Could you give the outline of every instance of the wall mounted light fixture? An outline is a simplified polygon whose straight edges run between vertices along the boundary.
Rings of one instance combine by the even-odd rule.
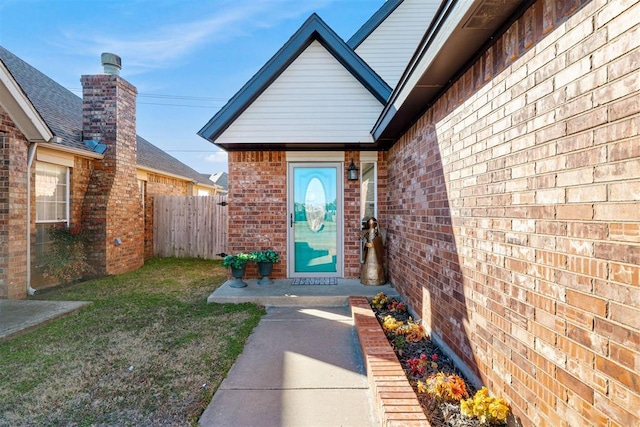
[[[358,176],[358,169],[354,163],[352,158],[351,163],[348,168],[347,171],[347,179],[350,181],[357,181],[359,177]]]

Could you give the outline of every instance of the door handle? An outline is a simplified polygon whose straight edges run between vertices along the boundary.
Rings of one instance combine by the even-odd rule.
[[[290,215],[290,227],[293,228],[294,223],[293,214],[292,212]]]

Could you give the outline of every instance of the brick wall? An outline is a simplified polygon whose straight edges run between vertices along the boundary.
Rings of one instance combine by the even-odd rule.
[[[287,230],[287,171],[286,156],[284,152],[255,152],[229,152],[229,180],[228,205],[229,213],[228,236],[228,252],[233,253],[272,249],[280,253],[280,262],[274,265],[272,278],[286,278]],[[249,266],[246,277],[258,277],[255,266]]]
[[[94,169],[94,161],[89,159],[74,157],[74,166],[70,170],[70,226],[76,226],[81,225],[82,211],[84,198]],[[32,203],[35,205],[35,198]]]
[[[347,168],[352,158],[356,165],[360,163],[360,155],[359,151],[345,151],[345,163],[344,174],[342,178],[344,183],[344,269],[344,274],[345,278],[358,278],[360,275],[360,232],[362,228],[360,214],[361,200],[360,187],[361,181],[347,181]]]
[[[228,253],[247,252],[272,248],[281,254],[280,262],[274,268],[274,272],[270,277],[279,278],[286,278],[287,234],[287,173],[286,152],[229,152],[229,222]],[[360,220],[360,181],[347,181],[345,168],[343,179],[344,185],[344,233],[345,237],[344,256],[344,275],[348,278],[357,278],[360,274],[360,246],[359,235],[361,227]],[[344,156],[349,162],[353,158],[355,163],[359,163],[359,151],[347,151]],[[254,267],[249,265],[246,277],[258,277]]]
[[[136,176],[136,110],[135,105],[136,89],[121,77],[109,74],[82,76],[83,94],[83,139],[97,139],[108,146],[104,159],[95,161],[93,172],[89,181],[83,207],[83,226],[91,235],[91,248],[90,259],[98,273],[117,274],[135,269],[143,265],[144,253],[143,217],[140,207],[140,199]],[[116,238],[120,240],[121,244],[115,245]]]
[[[26,191],[28,143],[4,110],[0,107],[0,173],[0,298],[21,299],[26,298],[26,258],[27,254],[26,239],[27,226],[26,221]]]
[[[570,1],[538,1],[464,74],[386,154],[388,162],[388,245],[391,280],[423,317],[424,321],[495,393],[506,397],[525,426],[627,426],[640,424],[640,204],[640,7],[637,2],[594,0],[583,4]]]

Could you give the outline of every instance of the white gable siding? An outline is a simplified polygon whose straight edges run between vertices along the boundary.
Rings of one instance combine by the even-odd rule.
[[[398,82],[405,68],[439,7],[440,0],[404,0],[383,23],[378,26],[356,49],[356,53],[374,70],[381,76],[390,87],[394,88]]]
[[[314,41],[217,139],[216,143],[341,143],[372,142],[371,130],[383,107],[381,103],[318,42]]]

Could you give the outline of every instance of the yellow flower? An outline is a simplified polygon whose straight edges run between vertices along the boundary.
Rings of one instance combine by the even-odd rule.
[[[487,424],[493,424],[504,423],[509,413],[509,409],[506,400],[488,396],[488,390],[484,387],[478,391],[472,399],[468,399],[461,402],[461,412],[463,415],[471,418],[476,417],[482,425]]]
[[[386,332],[390,332],[395,331],[400,327],[402,326],[402,323],[398,322],[393,316],[389,315],[384,318],[383,323],[383,328]]]
[[[472,399],[465,399],[461,401],[461,413],[465,416],[471,418],[474,416],[473,409],[473,403]]]
[[[504,420],[506,419],[508,414],[508,410],[507,406],[498,400],[498,401],[495,402],[489,405],[489,412],[494,419],[499,420]]]

